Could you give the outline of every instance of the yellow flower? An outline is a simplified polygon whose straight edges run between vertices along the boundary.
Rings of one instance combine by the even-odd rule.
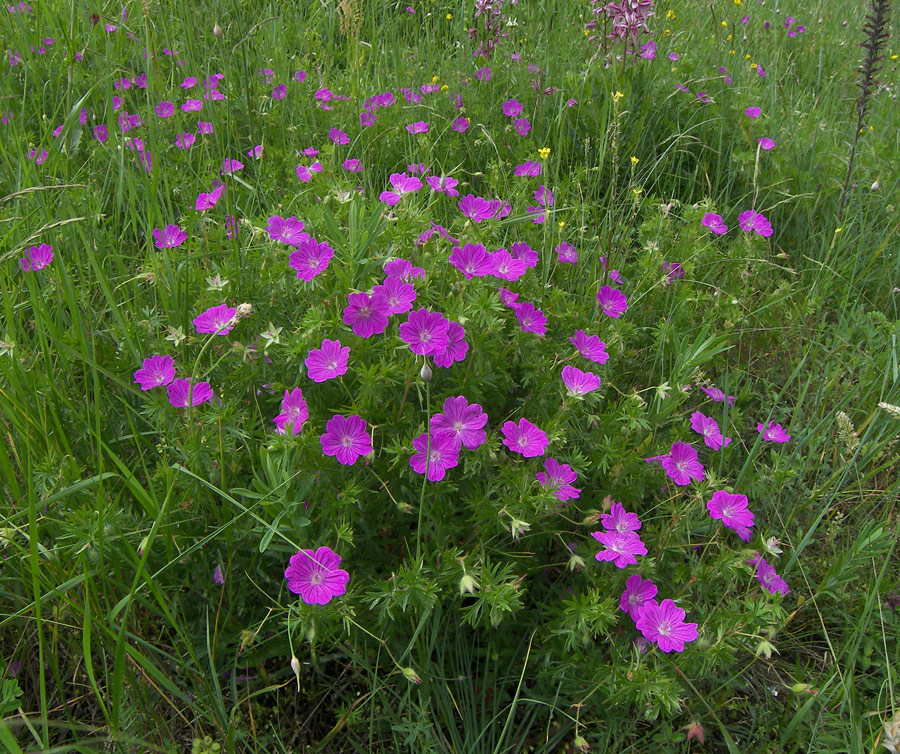
[[[674,19],[677,17],[676,16],[673,10],[669,9],[666,13],[666,19]]]
[[[730,50],[729,54],[732,56],[734,56],[736,54],[735,51],[736,50]]]
[[[675,72],[677,69],[678,68],[674,66],[671,68],[671,72]]]
[[[894,54],[890,56],[891,61],[892,60],[897,60],[899,56],[897,55],[899,54]]]
[[[560,229],[561,228],[564,228],[566,224],[565,221],[559,221],[558,225]]]
[[[452,18],[452,14],[448,12],[446,15],[446,19],[449,20],[453,19]]]
[[[445,84],[443,85],[442,85],[440,89],[441,91],[445,91],[449,89],[449,86]]]
[[[721,23],[722,28],[727,27],[727,22],[723,20]]]
[[[436,83],[440,80],[438,76],[436,76],[436,75],[432,77],[432,83]]]
[[[742,1],[743,0],[734,0],[734,4],[738,6],[740,6],[743,4]]]
[[[633,166],[636,166],[639,162],[639,158],[635,157],[637,156],[632,156],[630,159]]]
[[[551,150],[552,149],[544,147],[539,149],[538,152],[541,158],[545,160],[549,157]]]
[[[612,98],[614,102],[618,103],[625,95],[620,91],[616,90],[612,95]]]
[[[671,30],[667,28],[667,29],[664,30],[663,35],[666,36],[670,35],[671,34]]]
[[[843,229],[841,228],[843,227],[837,227],[834,232],[835,232],[835,234],[841,233]]]
[[[734,35],[730,34],[726,36],[726,41],[731,41],[733,40],[733,36]]]
[[[587,36],[589,35],[589,31],[586,29],[584,29],[584,35]]]
[[[643,190],[642,188],[635,188],[632,190],[635,197],[639,197],[642,194]]]
[[[745,60],[749,60],[751,59],[751,55],[747,54],[745,54]]]

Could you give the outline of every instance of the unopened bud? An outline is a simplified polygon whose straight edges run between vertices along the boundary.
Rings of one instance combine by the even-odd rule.
[[[432,370],[426,360],[420,371],[420,377],[424,382],[428,383],[432,380],[433,374]]]
[[[567,563],[567,568],[571,571],[579,571],[586,566],[584,559],[580,556],[573,553],[570,557]]]
[[[218,22],[216,22],[213,29],[213,35],[218,39],[223,36],[223,31],[221,27]]]
[[[256,635],[254,631],[248,629],[246,630],[242,630],[240,635],[241,637],[239,652],[240,654],[242,652],[253,644]]]
[[[239,319],[245,318],[251,316],[253,312],[253,308],[252,304],[248,303],[240,303],[237,308],[236,317]]]
[[[886,749],[894,754],[900,753],[900,712],[897,712],[891,720],[884,723],[884,737],[882,740],[882,744]]]
[[[301,665],[299,659],[295,656],[292,655],[290,662],[290,666],[295,675],[297,682],[298,694],[300,690],[300,673]]]
[[[871,185],[871,191],[876,192],[880,191],[880,184],[878,180],[875,180]]]
[[[576,750],[587,753],[590,750],[590,746],[585,738],[579,734],[580,735],[576,735],[573,743]]]
[[[138,557],[143,557],[144,552],[148,544],[148,537],[144,537],[141,541],[138,547],[137,551]]]
[[[401,668],[401,670],[405,678],[409,681],[416,684],[421,684],[421,679],[412,667]]]
[[[460,596],[467,592],[473,594],[475,590],[479,588],[479,584],[477,580],[468,573],[464,573],[459,582]]]

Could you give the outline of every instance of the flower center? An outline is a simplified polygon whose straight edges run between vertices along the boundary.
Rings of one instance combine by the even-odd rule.
[[[660,635],[667,636],[672,633],[673,627],[670,620],[664,620],[659,623],[657,627],[657,631]]]
[[[418,337],[421,342],[429,342],[431,339],[431,335],[430,330],[424,329],[419,331]]]
[[[453,423],[453,428],[454,432],[459,433],[463,431],[464,427],[463,422],[459,421]]]
[[[319,569],[315,569],[312,573],[310,577],[310,581],[312,585],[319,585],[323,583],[325,575],[323,571]]]
[[[346,448],[351,448],[353,440],[350,435],[344,435],[341,439],[341,445]]]
[[[371,310],[369,306],[362,306],[359,310],[359,315],[364,318],[368,318],[371,314]]]
[[[336,360],[332,360],[327,362],[326,367],[329,371],[335,371],[337,368],[337,364]]]

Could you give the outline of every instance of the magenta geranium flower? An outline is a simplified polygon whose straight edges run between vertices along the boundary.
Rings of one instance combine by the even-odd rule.
[[[356,415],[349,416],[335,415],[326,423],[326,431],[320,438],[323,454],[335,457],[343,465],[354,465],[357,459],[372,452],[373,448],[368,431],[368,425],[360,416]]]
[[[450,197],[456,197],[459,193],[455,187],[458,185],[458,180],[450,176],[428,176],[425,180],[429,187],[435,192],[444,193]]]
[[[765,216],[752,210],[747,210],[739,215],[738,219],[741,227],[746,232],[751,232],[757,235],[765,237],[771,236],[773,232],[771,224]]]
[[[142,367],[134,373],[134,382],[140,385],[142,392],[156,387],[168,385],[175,379],[174,359],[170,356],[161,356],[155,355],[143,360]]]
[[[565,365],[562,370],[562,379],[566,387],[569,394],[576,397],[584,395],[599,388],[600,384],[600,378],[595,374],[591,372],[586,372],[569,365]]]
[[[461,133],[465,132],[468,128],[469,124],[469,120],[464,117],[459,117],[461,118],[454,119],[451,124],[451,129],[457,133]]]
[[[571,483],[577,481],[577,473],[567,464],[560,464],[555,458],[551,457],[545,460],[544,465],[545,472],[537,472],[535,476],[542,486],[561,501],[579,498],[581,490],[574,487]]]
[[[429,129],[429,123],[422,121],[412,123],[408,124],[405,128],[409,133],[414,135],[423,133],[427,133]]]
[[[192,385],[190,381],[186,379],[176,379],[167,386],[167,392],[170,403],[173,407],[187,407],[190,401],[190,406],[196,406],[212,400],[213,392],[209,383],[205,381]]]
[[[513,120],[513,125],[517,133],[521,136],[527,136],[531,128],[531,123],[527,118],[523,117],[524,118],[517,118]]]
[[[677,441],[672,444],[670,453],[666,455],[646,458],[647,462],[659,462],[669,477],[673,479],[676,485],[683,486],[690,484],[691,480],[701,481],[705,480],[705,472],[702,465],[698,460],[697,451],[690,445],[683,442]]]
[[[569,339],[572,344],[577,348],[578,352],[582,357],[597,363],[604,364],[608,361],[609,356],[605,349],[607,345],[595,335],[588,336],[584,330],[577,330],[574,337]]]
[[[440,312],[432,312],[423,308],[418,310],[410,312],[406,321],[399,326],[399,333],[401,337],[409,346],[413,353],[426,356],[442,352],[446,349],[449,343],[449,322]]]
[[[412,285],[405,282],[399,277],[388,276],[382,284],[373,287],[373,296],[378,296],[384,299],[388,306],[388,316],[409,311],[417,296],[415,289]]]
[[[750,529],[754,523],[754,514],[748,509],[748,499],[745,495],[729,493],[723,490],[715,492],[706,505],[712,518],[721,520],[723,525],[736,531],[742,541],[750,541]]]
[[[273,419],[278,434],[287,434],[289,428],[291,434],[295,436],[301,432],[303,424],[308,417],[308,408],[301,389],[297,387],[290,391],[286,389],[281,406],[282,412]]]
[[[627,511],[621,503],[613,502],[609,513],[601,514],[601,524],[607,530],[621,533],[625,533],[637,531],[642,528],[642,524],[637,514]]]
[[[482,197],[476,196],[471,194],[467,194],[460,199],[458,203],[458,207],[464,216],[476,223],[491,219],[501,219],[507,216],[511,210],[511,206],[501,200],[487,200]]]
[[[167,118],[172,116],[174,112],[174,106],[171,102],[165,101],[161,101],[155,109],[158,118]]]
[[[152,234],[155,240],[155,246],[162,249],[167,248],[172,248],[180,246],[187,239],[187,233],[181,230],[179,226],[175,224],[168,224],[164,229],[153,229]]]
[[[278,241],[285,244],[296,247],[302,242],[310,238],[309,234],[303,231],[304,226],[304,222],[295,217],[283,218],[279,216],[272,216],[268,218],[268,223],[266,230],[271,240]]]
[[[338,568],[342,558],[327,546],[321,546],[316,550],[302,549],[290,558],[289,565],[284,574],[287,581],[289,591],[300,596],[302,600],[308,604],[327,604],[333,597],[345,594],[349,576],[348,572]]]
[[[710,417],[705,416],[702,412],[697,411],[692,414],[690,419],[692,429],[699,434],[703,436],[705,444],[714,450],[718,450],[723,447],[727,447],[731,443],[731,438],[723,436],[719,427],[716,421]]]
[[[641,608],[655,597],[658,591],[657,586],[649,579],[645,580],[638,574],[633,574],[626,580],[626,588],[620,599],[620,608],[623,612],[627,612],[633,620],[637,620]]]
[[[627,297],[618,289],[605,285],[602,286],[597,294],[597,299],[604,314],[613,318],[617,318],[627,310]]]
[[[187,99],[181,106],[182,111],[187,112],[197,112],[202,111],[204,105],[202,100],[198,99]]]
[[[207,193],[199,193],[196,200],[195,209],[201,211],[205,211],[215,207],[225,189],[225,184],[220,182],[216,181],[214,191]]]
[[[226,305],[227,304],[211,307],[201,314],[196,317],[193,322],[198,333],[224,335],[231,331],[236,323],[237,310]]]
[[[509,308],[513,308],[517,305],[519,294],[505,288],[501,287],[498,290],[502,304]]]
[[[771,565],[761,556],[756,556],[747,563],[756,566],[755,576],[767,591],[772,594],[789,594],[790,590],[783,578],[777,574],[775,568]]]
[[[745,109],[745,115],[750,118],[758,118],[761,114],[761,108],[754,106],[750,106]]]
[[[527,458],[544,455],[546,449],[549,443],[546,433],[525,418],[521,418],[517,424],[511,421],[506,421],[502,427],[504,438],[503,444],[507,446],[510,451],[520,454]]]
[[[722,217],[714,213],[705,213],[702,220],[702,225],[709,228],[715,235],[721,235],[727,232],[728,228],[724,222]]]
[[[542,166],[539,162],[533,161],[527,161],[516,166],[514,170],[514,175],[518,177],[534,177],[542,175]]]
[[[539,254],[525,242],[515,242],[510,247],[510,252],[514,258],[523,261],[527,267],[531,268],[536,266],[539,260]]]
[[[767,151],[773,149],[775,146],[775,142],[771,138],[765,137],[760,137],[758,140],[758,144],[761,149]]]
[[[504,102],[502,106],[503,114],[508,117],[516,117],[522,112],[522,105],[515,99],[511,99]]]
[[[481,244],[467,243],[462,247],[455,246],[449,258],[450,263],[464,274],[467,279],[489,275],[493,273],[494,265],[492,256],[486,252],[485,247]]]
[[[245,165],[238,160],[229,158],[223,161],[221,171],[221,175],[230,175],[236,172],[242,171]]]
[[[434,436],[445,435],[449,437],[457,448],[464,447],[470,450],[475,450],[486,441],[486,433],[484,429],[488,418],[478,403],[469,404],[465,396],[456,396],[445,399],[441,413],[434,415],[431,420],[430,429]]]
[[[445,476],[447,469],[457,466],[459,458],[459,447],[451,436],[445,434],[429,435],[429,433],[422,433],[413,440],[413,447],[417,451],[410,459],[410,465],[416,473],[427,474],[428,481],[441,481]]]
[[[335,145],[345,145],[349,143],[349,137],[342,129],[333,128],[328,131],[328,137],[332,140]]]
[[[771,420],[766,427],[760,423],[757,424],[757,431],[762,434],[762,440],[778,443],[786,443],[792,438],[784,429],[781,424],[778,424]]]
[[[524,332],[533,332],[542,335],[546,333],[546,326],[547,320],[542,310],[536,309],[532,303],[524,302],[515,305],[514,310],[519,323],[520,329]]]
[[[290,266],[297,271],[297,277],[308,282],[325,270],[334,255],[333,249],[325,242],[318,242],[313,236],[299,242],[297,251],[291,253],[289,259]]]
[[[578,260],[578,253],[572,245],[566,242],[563,242],[554,247],[557,254],[557,259],[560,263],[569,264],[575,264]]]
[[[198,133],[202,135],[212,135],[214,132],[214,128],[211,122],[198,121],[197,125],[198,127]]]
[[[505,249],[500,248],[491,253],[490,258],[492,268],[490,274],[503,280],[512,281],[517,280],[527,272],[529,266],[525,260],[517,258]]]
[[[342,164],[343,169],[349,172],[360,172],[364,169],[359,159],[346,159]]]
[[[54,256],[51,245],[42,243],[42,244],[29,247],[22,258],[19,259],[19,264],[22,270],[30,272],[42,270],[50,264]]]
[[[389,191],[385,191],[380,194],[379,199],[390,206],[396,205],[404,195],[418,190],[422,188],[422,181],[418,178],[414,176],[409,176],[405,173],[393,173],[390,177],[390,182],[393,190]]]
[[[448,343],[446,347],[443,351],[434,353],[433,358],[435,365],[442,368],[449,368],[453,363],[464,360],[468,350],[469,346],[465,339],[465,330],[458,322],[450,321],[448,329]]]
[[[638,535],[633,532],[603,531],[605,532],[591,532],[591,536],[603,545],[605,549],[595,554],[595,559],[599,561],[610,561],[619,568],[624,568],[637,562],[636,555],[647,555],[647,550],[645,545]]]
[[[724,392],[720,389],[715,387],[704,387],[706,386],[700,388],[709,398],[715,402],[724,402],[726,399],[730,407],[734,405],[735,396],[726,396]]]
[[[185,132],[186,133],[181,133],[176,136],[175,145],[182,150],[187,150],[195,143],[196,137],[193,133]]]
[[[383,267],[385,275],[398,277],[407,282],[412,278],[424,278],[425,274],[425,270],[421,267],[415,266],[409,261],[405,259],[393,259],[386,262]]]
[[[389,307],[387,302],[383,297],[376,295],[371,296],[366,293],[350,293],[348,297],[348,304],[343,311],[342,319],[344,323],[351,326],[355,335],[364,338],[368,338],[375,334],[379,334],[387,328]]]
[[[324,339],[320,348],[311,349],[305,361],[308,377],[318,383],[341,376],[347,372],[350,347],[342,347],[340,341]]]
[[[666,599],[659,603],[651,599],[638,609],[638,616],[635,622],[636,627],[648,641],[655,642],[665,654],[674,651],[683,652],[685,643],[696,640],[698,633],[696,623],[684,623],[685,611],[677,606],[672,599]]]

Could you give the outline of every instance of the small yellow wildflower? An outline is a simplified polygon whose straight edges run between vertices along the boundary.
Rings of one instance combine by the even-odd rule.
[[[561,228],[564,228],[566,224],[565,221],[559,221],[558,225],[560,229]]]
[[[438,76],[436,76],[436,75],[432,77],[432,83],[436,83],[440,80]]]
[[[639,197],[642,194],[643,190],[642,188],[635,188],[632,190],[635,197]]]
[[[899,54],[894,54],[890,56],[891,61],[892,60],[897,60],[899,56],[897,55]]]
[[[749,60],[751,59],[751,55],[747,54],[745,54],[745,60]]]
[[[721,25],[723,28],[727,27],[727,22],[723,20],[721,23]]]
[[[445,84],[443,85],[442,85],[440,89],[441,91],[445,91],[449,89],[449,86]]]
[[[639,162],[639,158],[635,157],[637,156],[633,156],[630,158],[632,166],[636,166]]]
[[[734,56],[736,54],[735,50],[730,50],[729,54],[732,56]]]
[[[664,30],[663,35],[666,36],[670,35],[671,34],[671,30],[667,28],[667,29]]]
[[[838,234],[842,232],[842,227],[837,227],[834,232],[836,234]]]
[[[666,13],[666,19],[674,19],[677,17],[676,16],[673,10],[669,9]]]
[[[742,6],[743,4],[742,0],[734,0],[734,4],[738,6]]]
[[[733,36],[734,35],[730,34],[726,36],[726,41],[731,41],[733,40]]]
[[[614,102],[618,103],[625,95],[620,91],[616,90],[612,95],[612,98]]]
[[[677,69],[678,68],[674,66],[671,68],[671,72],[675,72]]]
[[[446,19],[449,20],[453,19],[452,18],[452,14],[448,12],[446,15]]]
[[[589,35],[589,31],[586,29],[583,30],[584,36],[588,36]]]
[[[541,159],[545,160],[550,156],[551,149],[546,147],[538,149],[538,152]]]

